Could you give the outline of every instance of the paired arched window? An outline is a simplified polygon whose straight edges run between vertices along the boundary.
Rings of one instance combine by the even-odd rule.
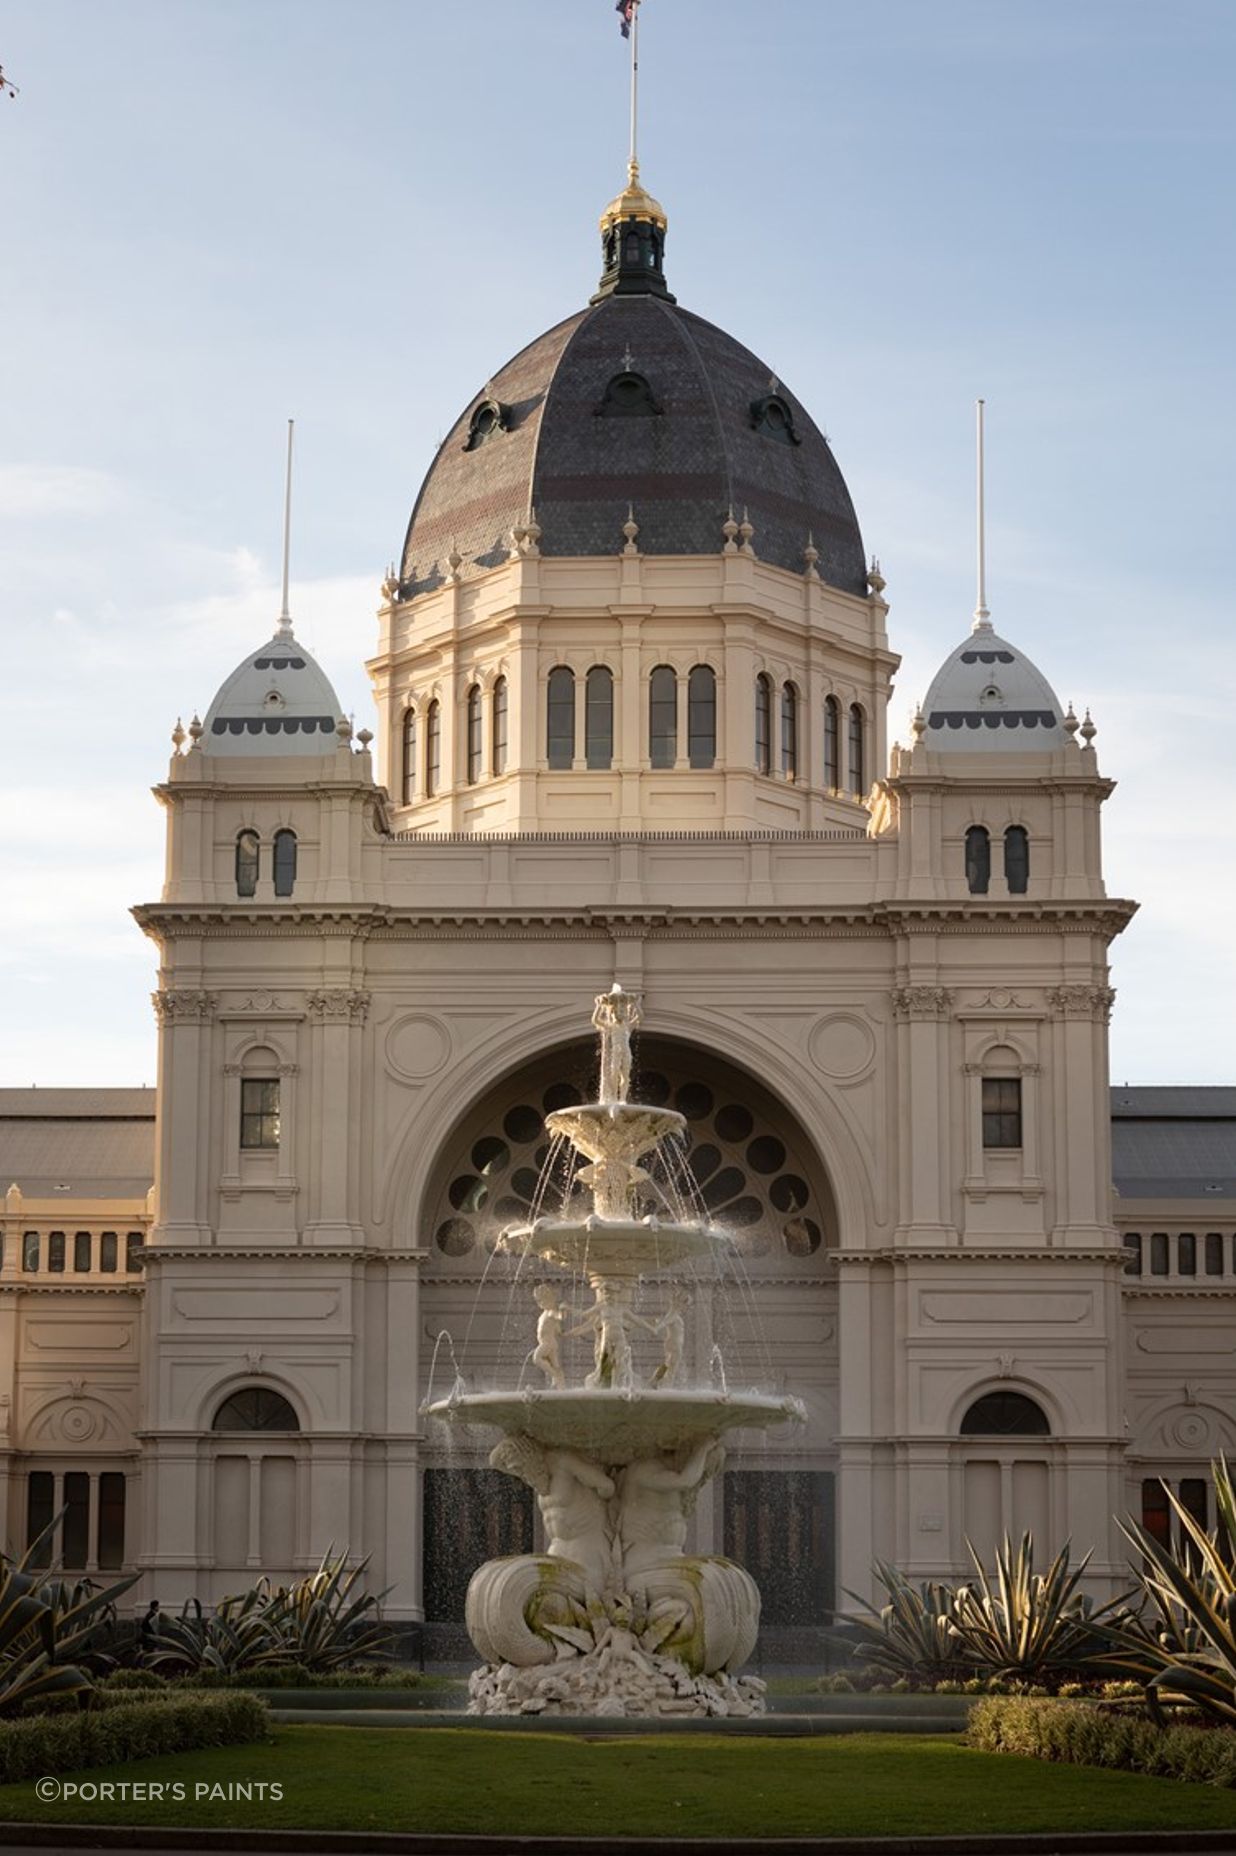
[[[967,829],[965,840],[965,872],[969,893],[983,895],[988,893],[991,868],[990,836],[985,827],[974,825]]]
[[[491,702],[491,763],[493,776],[504,774],[507,765],[509,718],[509,697],[507,679],[499,676],[493,687]]]
[[[690,670],[688,681],[688,758],[690,767],[706,769],[714,767],[716,752],[716,674],[710,666],[699,663]]]
[[[466,776],[469,784],[475,784],[480,780],[482,767],[482,693],[479,685],[475,684],[468,689],[466,701]]]
[[[260,842],[257,832],[250,830],[243,830],[237,835],[235,855],[235,877],[237,896],[244,898],[255,896],[260,872]]]
[[[299,1431],[300,1427],[294,1408],[284,1396],[269,1387],[255,1386],[240,1389],[225,1399],[217,1409],[211,1427],[213,1431],[241,1432]]]
[[[762,672],[756,677],[755,694],[755,764],[757,773],[771,774],[772,696],[771,679]]]
[[[855,703],[850,706],[849,714],[848,769],[850,794],[855,798],[862,798],[865,791],[865,723],[864,712],[859,704]]]
[[[840,770],[840,707],[836,698],[830,695],[824,701],[824,785],[829,791],[836,792],[840,790],[841,781]]]
[[[573,764],[575,753],[575,680],[573,671],[568,666],[557,666],[550,671],[547,684],[547,763],[550,769],[569,770]]]
[[[402,737],[402,803],[406,805],[413,802],[416,792],[417,760],[417,715],[415,709],[410,706],[404,711]]]
[[[661,665],[652,670],[649,686],[649,724],[650,766],[655,769],[673,768],[677,755],[677,680],[675,672],[671,666]]]
[[[426,720],[426,737],[425,790],[427,798],[434,796],[439,789],[441,773],[441,705],[435,698],[429,705]]]
[[[781,769],[783,777],[788,781],[796,781],[798,766],[798,701],[797,692],[793,684],[786,682],[781,693]]]
[[[962,1436],[1049,1436],[1051,1432],[1047,1416],[1036,1402],[1024,1394],[1010,1390],[989,1392],[970,1405],[961,1422],[960,1431]]]
[[[1007,828],[1004,835],[1004,868],[1007,887],[1010,894],[1024,894],[1028,891],[1029,871],[1029,840],[1027,831],[1023,826],[1014,825]]]
[[[297,841],[295,832],[286,828],[276,831],[273,842],[273,864],[274,892],[277,897],[292,896],[297,870]]]
[[[611,670],[602,664],[589,668],[585,683],[585,761],[588,768],[594,770],[607,770],[612,766],[613,750],[613,712],[614,682]]]

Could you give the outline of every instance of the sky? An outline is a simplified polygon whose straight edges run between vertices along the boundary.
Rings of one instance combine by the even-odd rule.
[[[624,179],[628,67],[611,0],[12,0],[0,16],[0,63],[21,94],[0,102],[0,864],[0,1085],[152,1083],[154,952],[127,913],[161,889],[164,827],[150,788],[165,774],[170,733],[270,631],[278,610],[285,419],[298,420],[291,610],[359,727],[374,724],[363,660],[375,648],[377,592],[441,433],[509,355],[587,300],[599,273],[596,216]],[[1236,11],[1230,0],[739,0],[644,0],[641,74],[643,179],[670,212],[666,273],[679,300],[755,348],[827,431],[888,584],[891,642],[902,654],[889,732],[906,739],[908,716],[973,612],[973,400],[987,399],[989,602],[996,627],[1035,659],[1064,700],[1093,710],[1101,768],[1119,784],[1105,811],[1108,890],[1143,906],[1113,950],[1112,1078],[1119,1082],[1236,1082],[1233,586],[1236,392],[1232,173]]]

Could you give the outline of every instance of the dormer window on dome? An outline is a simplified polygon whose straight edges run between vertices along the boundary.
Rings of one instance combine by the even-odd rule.
[[[486,397],[476,407],[471,417],[467,439],[464,446],[465,451],[475,450],[497,434],[509,428],[509,409],[495,398]]]
[[[789,445],[799,445],[802,441],[795,428],[793,412],[788,402],[779,394],[770,392],[752,401],[750,409],[751,423],[754,429],[779,442]]]
[[[599,417],[631,417],[660,416],[664,409],[654,396],[649,381],[641,374],[628,368],[610,378],[606,386],[601,400],[595,410]]]

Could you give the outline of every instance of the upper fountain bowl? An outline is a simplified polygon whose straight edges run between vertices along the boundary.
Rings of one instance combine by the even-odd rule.
[[[497,1240],[497,1248],[512,1254],[534,1255],[596,1279],[631,1282],[643,1275],[671,1270],[688,1260],[719,1255],[730,1241],[725,1233],[699,1223],[663,1223],[655,1219],[605,1218],[594,1215],[577,1219],[538,1219],[534,1224],[506,1229]]]
[[[552,1136],[564,1136],[593,1162],[635,1161],[668,1138],[683,1135],[687,1124],[684,1116],[673,1110],[623,1102],[599,1102],[580,1105],[552,1112],[546,1118],[545,1126]]]

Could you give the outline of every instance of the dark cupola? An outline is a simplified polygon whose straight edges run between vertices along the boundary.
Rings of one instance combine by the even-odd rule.
[[[638,160],[630,159],[626,189],[607,206],[599,222],[602,240],[603,270],[600,286],[591,299],[594,304],[614,295],[655,295],[671,303],[677,301],[667,288],[663,267],[667,217],[662,206],[640,185]]]

